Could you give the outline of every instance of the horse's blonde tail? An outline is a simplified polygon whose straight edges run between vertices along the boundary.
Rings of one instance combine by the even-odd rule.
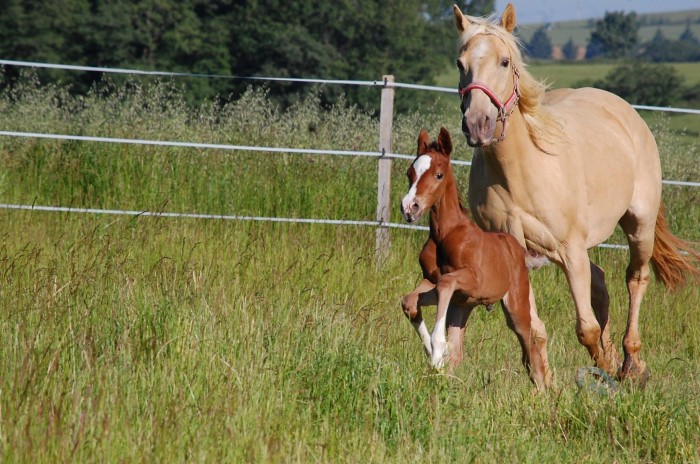
[[[696,281],[700,281],[700,269],[698,265],[700,261],[700,253],[694,248],[695,244],[682,240],[671,233],[665,217],[665,208],[662,202],[660,206],[656,221],[654,246],[651,261],[657,280],[661,281],[668,290],[673,291],[683,286],[686,282],[686,277],[689,276]]]

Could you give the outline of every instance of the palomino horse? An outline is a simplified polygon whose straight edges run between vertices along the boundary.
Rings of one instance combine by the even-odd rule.
[[[512,234],[522,246],[555,262],[565,273],[576,308],[576,334],[598,367],[621,378],[634,378],[643,383],[648,377],[646,366],[639,356],[641,345],[638,323],[641,302],[650,281],[650,261],[658,278],[670,290],[682,285],[688,275],[698,279],[700,272],[694,263],[700,256],[689,244],[672,235],[668,228],[661,199],[661,170],[656,142],[646,124],[631,106],[613,94],[592,88],[548,91],[525,70],[517,41],[512,34],[516,22],[514,8],[509,3],[498,23],[466,16],[455,5],[454,16],[461,40],[458,61],[463,131],[470,146],[475,147],[469,181],[469,204],[475,221],[486,230],[503,231]],[[602,270],[590,261],[586,251],[611,237],[616,225],[620,225],[629,243],[630,259],[626,274],[629,302],[628,322],[623,341],[624,359],[622,363],[611,340],[608,319],[609,298]],[[538,336],[547,338],[543,330]]]
[[[513,236],[506,233],[484,232],[468,218],[467,212],[460,203],[457,187],[450,163],[452,144],[449,133],[442,127],[437,141],[431,144],[426,130],[421,130],[418,140],[417,158],[408,170],[409,191],[402,201],[402,212],[409,223],[417,221],[425,211],[430,211],[430,234],[418,258],[425,278],[417,288],[403,299],[402,307],[421,339],[434,367],[441,368],[447,356],[452,370],[462,359],[462,348],[465,325],[472,309],[478,305],[492,305],[500,300],[509,326],[516,334],[522,349],[522,361],[538,389],[543,389],[550,383],[551,377],[547,362],[546,339],[531,336],[539,332],[532,327],[544,329],[543,324],[530,309],[530,289],[525,251]],[[421,306],[438,304],[434,331],[429,334],[421,313]],[[448,340],[444,339],[447,328]]]

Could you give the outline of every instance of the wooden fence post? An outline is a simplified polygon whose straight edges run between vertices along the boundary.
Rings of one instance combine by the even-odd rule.
[[[380,224],[376,231],[376,254],[377,266],[381,266],[388,256],[390,245],[389,228],[382,224],[390,222],[390,214],[391,210],[390,201],[390,191],[392,159],[385,156],[392,152],[391,141],[392,136],[394,91],[394,75],[383,75],[384,86],[381,93],[380,121],[379,130],[379,150],[382,155],[378,161],[377,220]]]

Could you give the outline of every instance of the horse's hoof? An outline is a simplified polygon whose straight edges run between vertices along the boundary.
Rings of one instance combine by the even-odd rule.
[[[650,376],[650,370],[642,360],[639,364],[626,361],[617,373],[616,378],[621,381],[629,381],[641,388],[645,388]]]

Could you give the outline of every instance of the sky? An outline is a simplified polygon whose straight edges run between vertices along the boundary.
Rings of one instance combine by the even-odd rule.
[[[512,2],[516,10],[517,22],[524,24],[598,18],[603,17],[606,11],[618,11],[644,13],[691,10],[700,8],[700,0],[666,0],[662,1],[656,0],[496,0],[496,8],[500,16],[508,2]]]

